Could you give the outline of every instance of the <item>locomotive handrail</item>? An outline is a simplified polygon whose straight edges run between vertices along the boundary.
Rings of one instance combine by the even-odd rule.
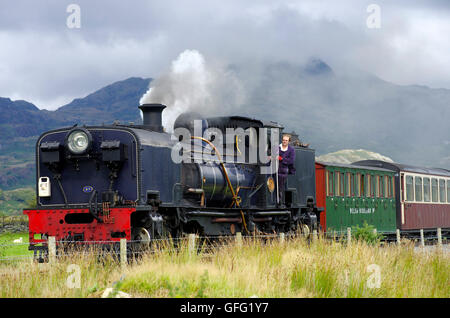
[[[239,202],[241,201],[241,198],[237,196],[236,192],[235,192],[230,180],[225,166],[221,157],[220,153],[213,143],[212,143],[208,140],[202,137],[192,136],[191,135],[191,139],[196,139],[204,141],[212,147],[216,154],[220,164],[224,172],[227,183],[230,190],[232,194],[233,200],[237,207],[240,208]],[[243,213],[242,209],[240,209],[241,216],[244,228],[247,234],[249,232],[245,221],[245,217]]]

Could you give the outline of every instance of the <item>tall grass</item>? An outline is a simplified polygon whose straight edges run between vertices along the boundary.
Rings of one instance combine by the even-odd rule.
[[[448,252],[439,251],[423,252],[415,250],[413,244],[391,245],[381,247],[354,240],[351,245],[321,239],[311,242],[298,238],[287,240],[282,243],[276,239],[263,241],[245,238],[240,246],[226,240],[210,245],[200,246],[198,252],[189,251],[188,242],[182,241],[176,246],[169,241],[157,244],[137,262],[133,262],[123,269],[113,258],[99,258],[91,253],[77,253],[73,256],[59,258],[55,265],[39,264],[28,261],[0,265],[0,297],[100,297],[106,287],[112,287],[137,297],[231,297],[328,297],[437,297],[446,298],[450,296],[450,258]],[[68,282],[73,276],[67,267],[75,263],[80,269],[80,288],[70,288]]]

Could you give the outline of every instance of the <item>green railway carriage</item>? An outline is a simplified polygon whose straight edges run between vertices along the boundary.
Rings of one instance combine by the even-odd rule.
[[[316,162],[317,206],[325,207],[325,211],[321,215],[321,225],[324,231],[341,233],[346,231],[347,227],[357,226],[362,226],[364,222],[375,227],[378,232],[395,232],[396,228],[396,207],[394,181],[395,172],[387,169],[341,164],[320,162]]]

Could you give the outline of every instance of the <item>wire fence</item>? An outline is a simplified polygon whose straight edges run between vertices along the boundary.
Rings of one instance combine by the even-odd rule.
[[[7,249],[25,250],[31,245],[27,242],[0,243],[0,262],[11,262],[23,260],[35,260],[39,258],[43,261],[50,261],[59,257],[93,256],[98,257],[108,255],[120,259],[121,263],[125,262],[131,258],[135,258],[144,255],[158,254],[160,251],[178,253],[184,252],[201,254],[205,256],[217,252],[221,249],[236,246],[240,246],[244,243],[254,243],[269,244],[273,242],[282,243],[300,239],[310,242],[317,240],[337,241],[346,244],[350,244],[355,235],[351,233],[351,227],[345,231],[334,231],[330,233],[319,233],[315,231],[307,235],[301,233],[257,234],[249,236],[242,236],[240,232],[232,236],[211,237],[192,234],[181,237],[169,238],[155,238],[148,242],[136,241],[123,239],[110,241],[70,241],[64,240],[58,241],[51,237],[46,241],[34,245],[43,247],[42,251],[30,251],[26,254],[12,255],[6,255]],[[393,241],[400,245],[405,239],[418,243],[423,247],[430,244],[441,246],[448,243],[446,238],[442,239],[441,229],[426,232],[427,236],[421,235],[420,239],[408,237],[403,237],[398,232],[383,232],[382,235],[391,234],[396,236],[381,241],[381,245],[389,244]],[[435,233],[435,235],[428,234]]]

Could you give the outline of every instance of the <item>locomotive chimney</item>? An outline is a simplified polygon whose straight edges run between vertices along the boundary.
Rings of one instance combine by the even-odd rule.
[[[143,126],[147,126],[144,128],[150,129],[154,131],[163,132],[162,121],[162,112],[166,106],[162,104],[158,104],[154,103],[156,104],[143,104],[139,106],[139,109],[141,109],[143,114]]]

